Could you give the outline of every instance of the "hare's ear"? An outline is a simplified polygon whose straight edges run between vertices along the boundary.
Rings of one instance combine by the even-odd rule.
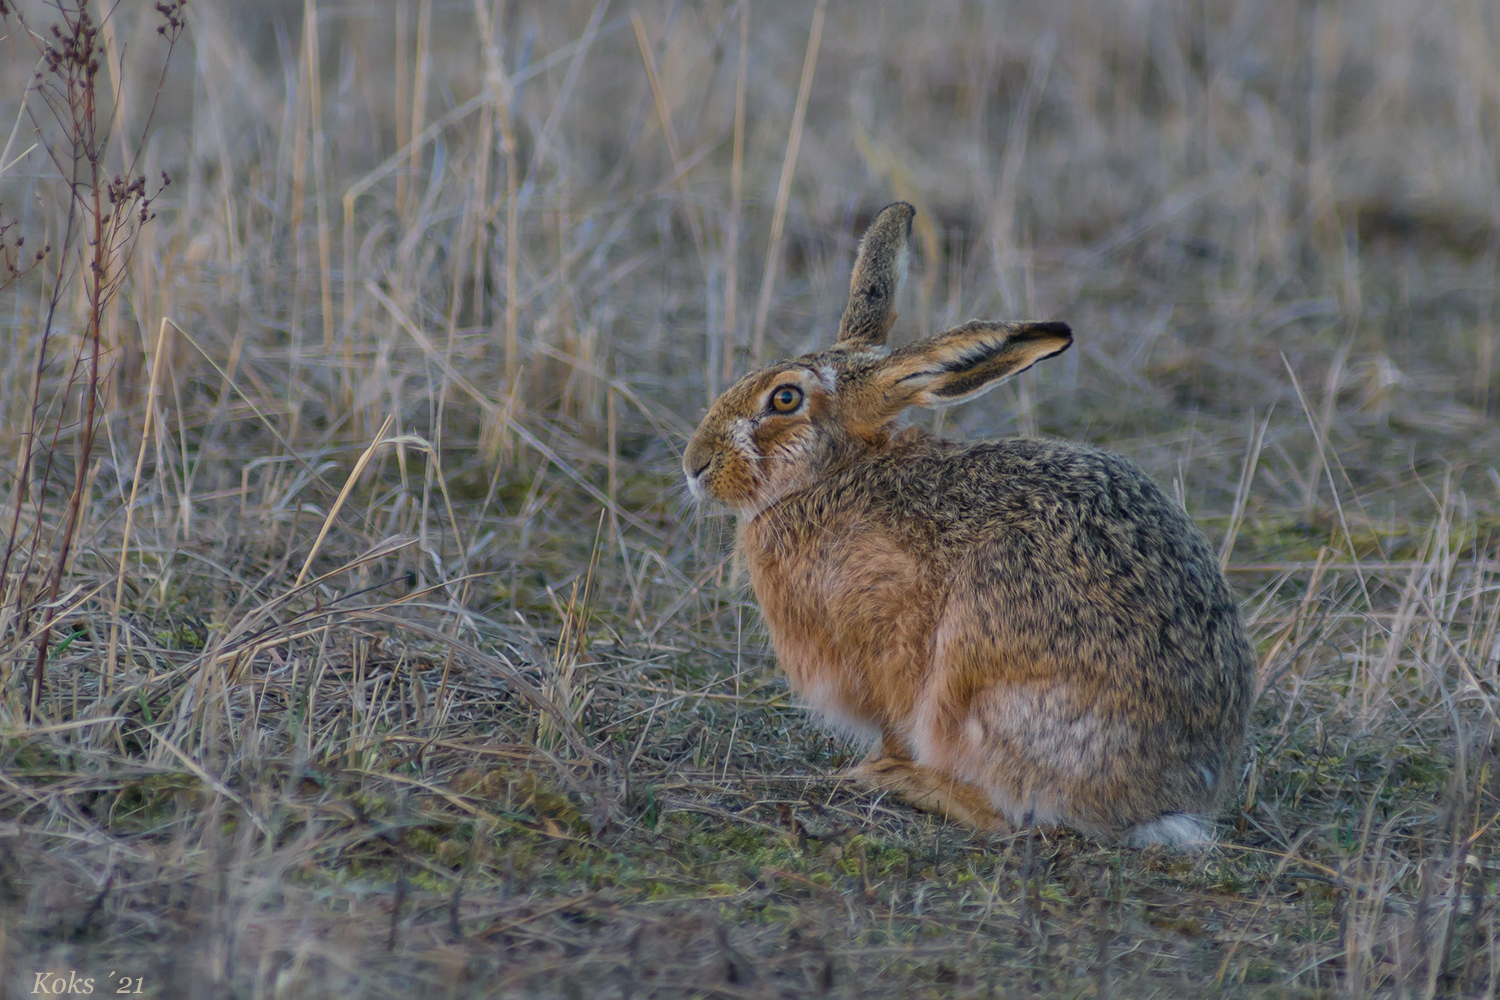
[[[911,228],[915,210],[909,203],[897,202],[883,208],[873,221],[862,238],[851,278],[849,300],[841,321],[838,342],[840,346],[862,347],[883,345],[887,335],[896,318],[895,305],[898,290],[908,271]]]
[[[876,377],[885,390],[887,405],[897,412],[906,406],[943,407],[976,397],[1041,360],[1065,351],[1073,341],[1069,325],[1059,322],[1007,323],[972,321],[962,326],[898,349],[881,363]]]

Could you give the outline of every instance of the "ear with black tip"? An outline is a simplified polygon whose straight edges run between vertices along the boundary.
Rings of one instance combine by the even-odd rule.
[[[901,347],[880,363],[877,376],[893,415],[908,406],[943,407],[975,398],[1037,362],[1066,350],[1073,340],[1069,325],[1059,322],[1004,323],[984,321],[973,321],[927,340]]]
[[[838,342],[840,346],[862,347],[883,345],[887,335],[896,318],[895,302],[899,288],[906,276],[910,255],[910,238],[915,209],[908,203],[898,202],[882,208],[862,238],[851,278],[849,300],[841,321]]]

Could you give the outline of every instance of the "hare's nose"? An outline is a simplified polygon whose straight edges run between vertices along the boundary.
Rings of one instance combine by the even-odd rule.
[[[694,470],[692,474],[695,479],[700,477],[703,473],[711,464],[711,460],[704,462],[700,467]]]

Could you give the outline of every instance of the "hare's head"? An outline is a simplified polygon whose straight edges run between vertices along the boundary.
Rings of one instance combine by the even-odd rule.
[[[790,491],[815,481],[825,468],[887,444],[893,420],[909,406],[943,407],[973,398],[1042,359],[1064,351],[1072,342],[1071,329],[1064,323],[1007,323],[974,321],[931,338],[889,351],[884,341],[896,317],[894,304],[908,265],[913,207],[900,201],[881,210],[861,241],[837,343],[831,348],[750,372],[729,388],[711,406],[684,452],[683,465],[689,487],[695,498],[717,500],[746,515],[760,511]]]

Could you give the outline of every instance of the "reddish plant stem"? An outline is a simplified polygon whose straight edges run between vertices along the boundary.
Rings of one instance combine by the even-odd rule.
[[[95,68],[84,68],[80,115],[77,105],[73,108],[74,138],[84,137],[84,155],[88,162],[93,227],[92,254],[87,281],[90,307],[88,330],[90,361],[88,378],[84,390],[87,395],[74,483],[56,562],[50,575],[44,619],[38,637],[28,708],[29,718],[37,719],[45,676],[46,659],[57,608],[57,600],[78,526],[96,428],[97,401],[99,392],[99,363],[104,291],[108,280],[110,240],[101,197],[100,152],[95,131]],[[72,198],[78,199],[79,192],[76,181],[71,185]]]

